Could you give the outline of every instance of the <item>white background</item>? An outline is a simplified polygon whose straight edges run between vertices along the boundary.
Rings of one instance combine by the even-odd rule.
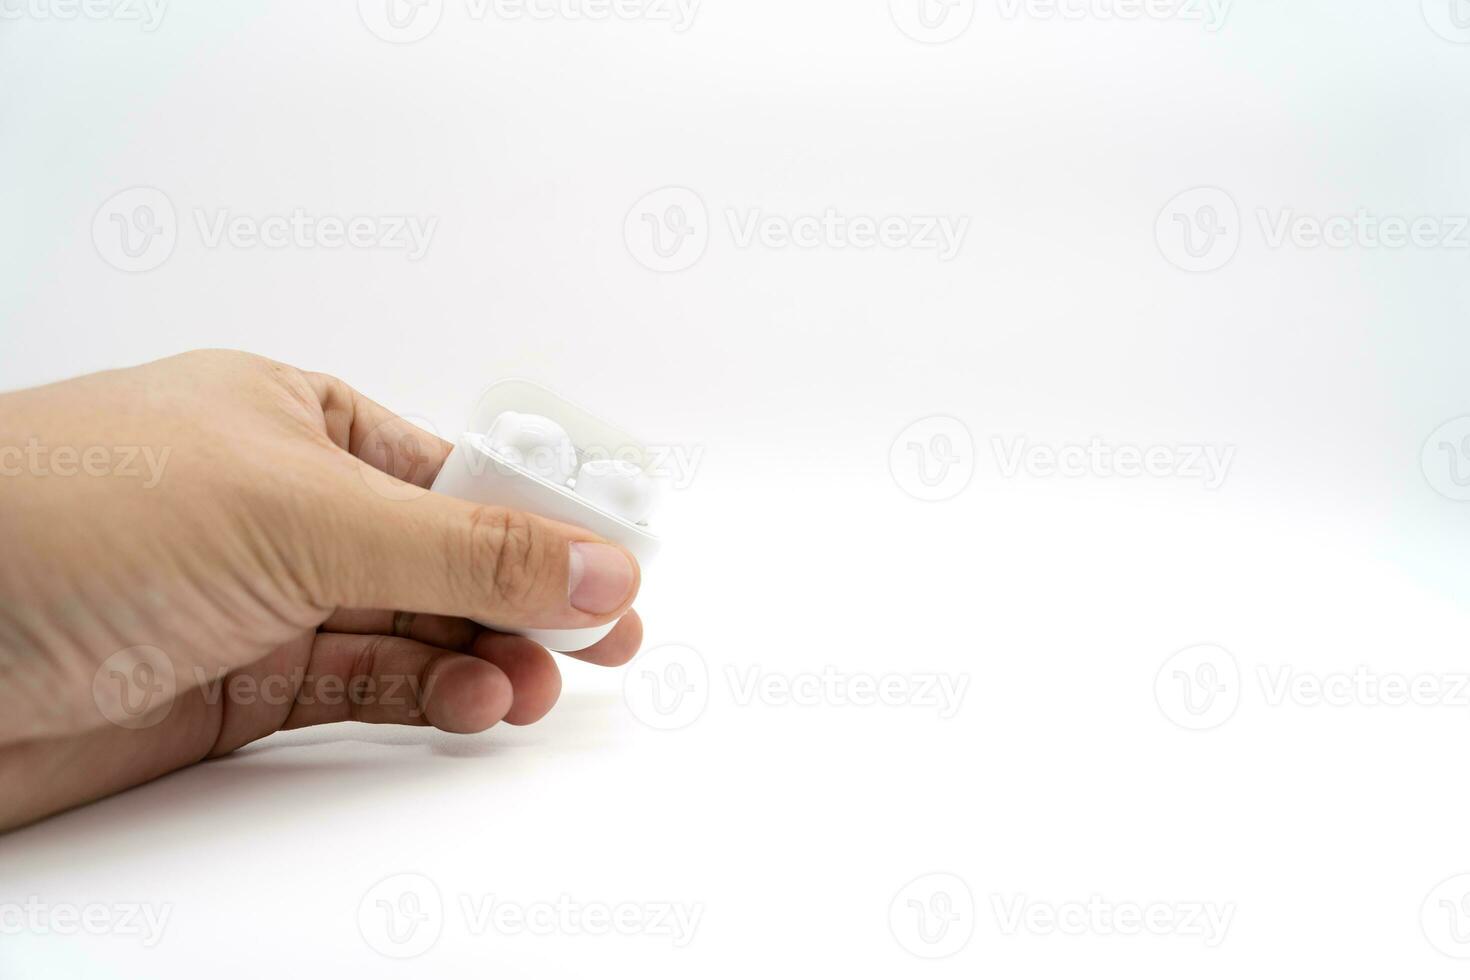
[[[1214,31],[1186,16],[1115,19],[1101,0],[1071,19],[1001,0],[961,3],[926,37],[906,0],[705,0],[685,31],[658,19],[533,18],[446,0],[435,28],[416,43],[390,43],[374,0],[172,1],[153,30],[104,4],[95,18],[37,0],[3,0],[0,38],[0,388],[20,387],[208,345],[239,347],[342,376],[378,400],[454,434],[480,391],[504,376],[535,377],[651,441],[685,448],[699,465],[666,512],[667,547],[640,600],[650,652],[622,673],[567,663],[564,701],[542,724],[468,738],[348,725],[290,734],[0,839],[0,909],[143,905],[169,918],[156,945],[125,929],[71,936],[0,925],[0,975],[9,976],[723,976],[777,975],[1006,976],[1462,975],[1469,944],[1467,871],[1467,615],[1470,442],[1470,247],[1272,244],[1282,214],[1453,219],[1470,208],[1470,36],[1464,0],[1390,3],[1240,0]],[[413,216],[437,221],[423,257],[388,248],[208,245],[198,217],[292,215]],[[847,219],[937,216],[969,220],[958,256],[914,248],[771,247],[739,240],[748,217],[824,215]],[[1007,474],[1002,447],[1088,444],[1212,448],[1234,453],[1220,488],[1189,476]],[[590,935],[562,923],[545,936],[479,928],[465,903],[531,908],[563,898],[584,908],[673,903],[701,914],[687,945],[665,934]],[[1019,901],[1065,914],[1070,903],[1226,912],[1226,934],[1125,934],[1093,919],[1057,932],[1007,919]],[[914,690],[935,675],[965,686],[952,718],[924,700],[860,705],[833,688],[801,703],[744,694],[751,672],[779,684],[827,674]],[[173,208],[174,251],[147,271],[119,272],[114,194],[151,187]],[[644,215],[667,220],[670,185],[693,191],[704,254],[679,271],[652,272]],[[1278,678],[1329,679],[1358,671],[1428,683],[1422,703],[1390,704],[1354,688],[1334,704],[1276,691]],[[1203,233],[1200,186],[1225,192],[1224,235],[1193,273],[1175,213]],[[686,727],[663,731],[648,695],[673,659],[686,669]],[[429,903],[412,944],[395,945],[378,905],[409,890]],[[1181,697],[1204,658],[1218,670],[1209,713]],[[950,500],[926,503],[918,462],[955,475]]]

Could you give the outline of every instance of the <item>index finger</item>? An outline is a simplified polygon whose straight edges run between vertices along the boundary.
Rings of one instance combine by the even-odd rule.
[[[314,372],[304,372],[321,405],[328,437],[335,443],[363,462],[398,479],[425,489],[430,487],[454,445],[408,421],[363,395],[336,377]]]

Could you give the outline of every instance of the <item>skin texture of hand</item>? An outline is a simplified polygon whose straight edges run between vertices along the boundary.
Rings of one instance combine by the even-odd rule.
[[[560,695],[560,675],[552,654],[527,639],[483,629],[472,618],[519,628],[581,628],[622,619],[609,636],[576,657],[611,667],[629,661],[641,643],[642,623],[629,610],[640,580],[633,556],[576,527],[425,492],[453,446],[405,422],[336,380],[244,353],[206,351],[0,396],[0,788],[0,829],[9,828],[231,751],[278,730],[349,720],[435,727],[448,732],[477,733],[501,721],[521,726],[543,717]]]

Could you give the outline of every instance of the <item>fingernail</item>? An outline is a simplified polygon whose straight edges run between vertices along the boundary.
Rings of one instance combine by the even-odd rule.
[[[626,554],[614,546],[597,543],[577,542],[570,545],[569,597],[572,605],[583,612],[599,615],[611,612],[620,607],[627,598],[634,581],[634,569]]]

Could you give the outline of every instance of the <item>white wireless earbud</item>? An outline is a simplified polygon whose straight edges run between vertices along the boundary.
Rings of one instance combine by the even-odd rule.
[[[657,486],[643,470],[627,461],[614,459],[596,459],[584,463],[578,471],[574,489],[577,494],[595,506],[635,524],[645,524],[651,516],[657,502]]]
[[[573,442],[561,425],[546,416],[507,411],[496,417],[486,436],[488,446],[511,462],[558,485],[565,486],[576,469],[576,452]]]

